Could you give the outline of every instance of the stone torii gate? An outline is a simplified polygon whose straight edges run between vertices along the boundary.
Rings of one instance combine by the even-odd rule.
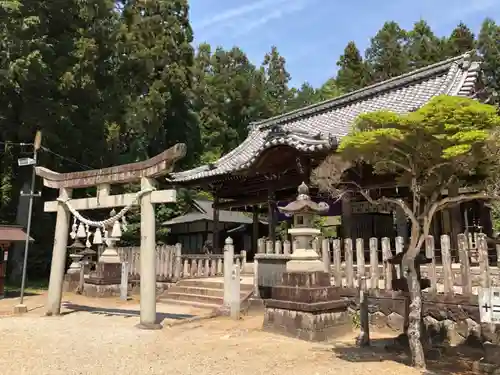
[[[36,174],[43,178],[44,186],[59,190],[59,198],[55,201],[45,202],[44,212],[57,212],[56,224],[48,293],[48,304],[46,315],[51,316],[60,314],[70,217],[71,212],[76,213],[80,210],[92,210],[106,208],[125,207],[124,211],[134,205],[140,205],[141,210],[140,279],[140,321],[139,328],[148,329],[158,329],[162,326],[156,321],[156,290],[155,255],[156,235],[154,204],[159,203],[176,202],[176,190],[155,190],[155,179],[172,171],[174,163],[186,155],[186,146],[182,144],[177,144],[162,153],[150,159],[140,162],[100,169],[69,173],[58,173],[42,167],[36,167]],[[110,185],[140,182],[141,186],[141,191],[137,193],[110,195]],[[71,200],[73,190],[97,186],[97,197]],[[104,226],[104,222],[92,222],[87,219],[87,225],[96,227],[99,232]],[[112,224],[124,215],[119,214],[107,221],[106,225]]]

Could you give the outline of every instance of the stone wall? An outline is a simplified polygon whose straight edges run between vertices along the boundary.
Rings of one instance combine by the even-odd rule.
[[[489,343],[500,346],[500,325],[484,324],[480,323],[478,297],[474,296],[468,297],[459,295],[447,296],[441,294],[431,295],[423,292],[423,320],[433,344],[447,343],[453,346],[464,344],[482,344]],[[408,296],[401,292],[371,291],[368,298],[368,305],[370,322],[373,327],[379,329],[385,329],[389,328],[398,333],[403,333],[405,325],[405,318],[409,303]],[[355,314],[359,309],[356,290],[348,290],[344,289],[342,295],[351,299],[350,311]]]

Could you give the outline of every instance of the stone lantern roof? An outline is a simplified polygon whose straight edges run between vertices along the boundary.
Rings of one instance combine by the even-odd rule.
[[[309,193],[309,189],[307,185],[303,182],[298,188],[298,195],[295,201],[291,202],[287,206],[278,208],[280,212],[291,215],[300,214],[322,214],[326,213],[329,209],[329,205],[324,202],[317,203],[311,200]]]

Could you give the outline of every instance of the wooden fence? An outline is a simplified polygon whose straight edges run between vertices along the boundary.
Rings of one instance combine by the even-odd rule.
[[[223,272],[224,254],[182,254],[182,247],[180,243],[174,246],[162,245],[156,246],[156,271],[157,281],[174,281],[183,278],[194,278],[223,276]],[[118,249],[121,260],[128,263],[129,275],[129,280],[136,280],[140,279],[140,247],[123,247]],[[246,264],[246,251],[241,251],[240,253],[233,256],[234,263],[242,267]]]
[[[370,238],[367,245],[364,240],[359,238],[355,240],[347,239],[317,239],[313,241],[312,246],[321,256],[325,265],[325,269],[331,273],[334,285],[349,288],[358,288],[360,279],[366,279],[367,289],[376,290],[392,290],[393,281],[401,277],[401,266],[389,263],[390,259],[404,251],[404,241],[403,237],[397,237],[393,242],[388,238]],[[447,234],[440,237],[440,245],[438,250],[433,236],[428,237],[425,244],[425,255],[429,263],[420,266],[422,277],[430,280],[430,287],[427,291],[432,293],[459,294],[469,295],[476,294],[478,287],[500,286],[500,246],[496,245],[494,262],[489,261],[488,247],[485,235],[478,235],[473,249],[470,245],[470,239],[464,234],[459,234],[458,239],[458,262],[453,261],[450,248],[450,238]],[[258,253],[289,255],[294,245],[287,241],[274,243],[259,238],[258,245]]]

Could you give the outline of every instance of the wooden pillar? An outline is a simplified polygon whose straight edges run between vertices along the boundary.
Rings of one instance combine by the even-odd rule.
[[[252,250],[253,254],[257,253],[258,242],[259,234],[259,207],[257,206],[253,206],[253,215],[252,236]]]
[[[491,209],[484,201],[480,201],[479,203],[480,211],[480,224],[482,227],[483,233],[485,233],[489,238],[493,237],[493,227],[491,217]]]
[[[461,212],[460,205],[455,205],[450,208],[449,212],[450,214],[450,239],[451,247],[455,252],[458,248],[458,235],[463,232],[464,228],[463,227],[463,222]],[[459,192],[459,185],[454,185],[449,188],[448,195],[451,197],[458,196]]]
[[[408,237],[408,219],[404,211],[401,207],[397,206],[395,210],[396,226],[397,237],[403,237],[404,241],[404,243],[407,243]]]
[[[220,231],[219,212],[219,208],[215,207],[219,204],[219,200],[217,196],[214,197],[213,208],[214,206],[213,213],[213,243],[214,253],[217,254],[221,253],[220,240]]]
[[[342,236],[344,239],[352,237],[352,215],[351,196],[347,195],[341,199],[341,220]]]
[[[274,243],[276,239],[276,217],[275,210],[276,206],[275,197],[275,193],[273,190],[269,190],[268,195],[268,221],[269,235],[269,239]]]

